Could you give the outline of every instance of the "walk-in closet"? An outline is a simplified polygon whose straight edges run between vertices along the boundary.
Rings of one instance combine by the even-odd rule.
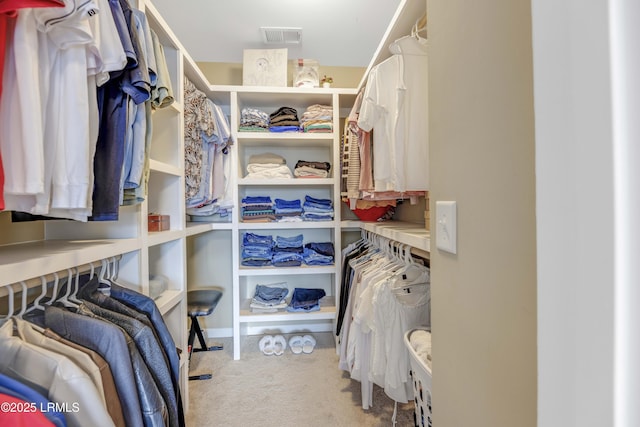
[[[535,426],[535,257],[521,261],[522,254],[535,254],[533,103],[529,89],[532,62],[529,0],[507,5],[488,0],[484,16],[499,8],[530,25],[518,29],[496,17],[494,60],[515,70],[501,87],[489,67],[477,72],[480,84],[493,84],[507,129],[493,140],[494,116],[473,119],[478,102],[493,103],[487,92],[467,99],[475,56],[460,34],[476,45],[462,1],[447,5],[429,0],[394,0],[364,66],[316,63],[290,45],[246,44],[244,63],[212,62],[202,55],[202,41],[191,51],[198,28],[185,26],[192,4],[179,11],[168,0],[35,0],[0,2],[0,34],[4,43],[0,111],[0,425],[85,426],[354,426],[422,426],[469,425],[467,410],[478,412],[481,426],[513,425],[514,414],[524,417],[523,426]],[[491,205],[500,202],[511,216],[499,238],[519,240],[512,252],[487,238],[482,227],[495,225]],[[353,19],[353,32],[367,33],[367,10]],[[286,84],[273,83],[266,69],[277,65]],[[309,9],[330,7],[340,15],[340,4],[313,3]],[[503,425],[494,400],[506,399]],[[273,10],[282,15],[290,5],[273,3]],[[225,40],[205,40],[210,51]],[[214,12],[209,5],[200,8],[203,16]],[[530,46],[517,60],[506,59]],[[505,282],[525,277],[510,289]],[[346,43],[335,50],[359,49]],[[467,406],[455,412],[456,399]],[[260,48],[263,56],[248,60]],[[519,384],[507,393],[514,377]]]

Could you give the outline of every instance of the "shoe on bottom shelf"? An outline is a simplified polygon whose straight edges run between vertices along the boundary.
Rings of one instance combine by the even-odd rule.
[[[270,335],[265,335],[260,339],[259,344],[259,349],[266,355],[273,355],[274,353],[274,337]]]
[[[292,336],[289,340],[289,346],[293,354],[301,354],[303,350],[303,337],[298,335],[294,336]]]
[[[273,337],[273,354],[277,355],[278,356],[282,355],[287,346],[287,342],[283,335],[277,335]]]
[[[316,345],[316,341],[314,337],[310,335],[304,335],[302,338],[302,352],[306,354],[308,354],[312,353]]]

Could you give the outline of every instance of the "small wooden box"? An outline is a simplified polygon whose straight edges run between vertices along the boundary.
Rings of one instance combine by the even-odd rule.
[[[151,232],[166,231],[170,229],[170,219],[169,215],[149,214],[148,217],[148,231]]]

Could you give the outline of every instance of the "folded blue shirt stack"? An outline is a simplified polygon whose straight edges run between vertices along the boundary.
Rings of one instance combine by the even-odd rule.
[[[307,195],[303,204],[303,212],[302,216],[304,221],[330,221],[334,218],[334,213],[332,201],[328,199],[319,199]]]
[[[274,207],[274,212],[277,219],[299,217],[301,217],[302,213],[302,205],[300,200],[285,200],[277,198],[276,197]]]
[[[242,199],[242,218],[244,222],[253,221],[267,222],[275,220],[275,216],[273,206],[273,202],[269,196],[247,196]]]
[[[326,295],[325,291],[322,289],[295,288],[288,307],[287,306],[287,311],[292,312],[305,312],[320,311],[320,306],[319,301]]]

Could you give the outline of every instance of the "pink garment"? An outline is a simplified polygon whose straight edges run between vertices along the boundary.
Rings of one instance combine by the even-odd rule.
[[[373,172],[372,158],[371,154],[372,150],[371,143],[371,133],[360,129],[359,141],[360,155],[360,184],[359,182],[360,191],[374,191]]]
[[[47,419],[35,403],[27,402],[12,396],[6,394],[0,393],[0,402],[3,406],[3,410],[0,413],[0,425],[4,426],[25,427],[54,427],[53,423]]]

